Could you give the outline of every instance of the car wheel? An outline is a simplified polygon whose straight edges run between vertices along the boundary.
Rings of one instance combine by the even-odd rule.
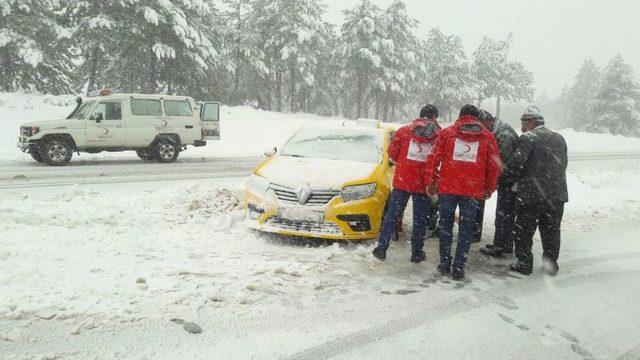
[[[33,152],[30,152],[31,157],[36,161],[40,163],[43,163],[44,161],[42,156],[40,152],[36,151],[31,151]]]
[[[136,153],[140,159],[147,161],[154,160],[155,160],[155,158],[153,154],[147,150],[137,150]]]
[[[60,138],[52,138],[52,139],[45,141],[40,150],[40,155],[45,163],[51,166],[60,166],[68,164],[71,159],[73,150],[66,140]]]
[[[164,163],[169,163],[174,162],[177,158],[179,154],[180,150],[180,145],[174,141],[170,139],[160,139],[155,146],[154,153],[155,157],[159,162]]]

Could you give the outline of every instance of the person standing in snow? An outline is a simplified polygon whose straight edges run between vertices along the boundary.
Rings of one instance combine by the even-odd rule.
[[[564,205],[568,200],[566,177],[567,161],[567,146],[563,136],[544,127],[544,118],[537,107],[533,106],[526,109],[521,118],[523,135],[518,139],[517,148],[507,164],[503,177],[505,186],[516,188],[516,216],[514,242],[517,261],[510,265],[510,269],[525,275],[530,275],[533,266],[532,239],[537,227],[539,229],[543,248],[543,268],[549,274],[554,275],[559,271],[558,261],[561,239],[561,223],[564,211]]]
[[[498,182],[497,199],[497,204],[495,218],[495,231],[493,239],[493,244],[489,244],[484,248],[480,249],[481,253],[486,255],[499,257],[505,254],[509,254],[513,253],[513,229],[515,218],[515,193],[510,188],[505,186],[502,176]],[[514,152],[518,140],[518,136],[514,129],[508,124],[492,116],[489,112],[485,112],[480,116],[480,120],[495,136],[500,154],[502,168],[508,161]],[[480,237],[482,230],[482,219],[484,211],[484,201],[480,207],[476,228],[477,236]]]
[[[427,162],[425,172],[425,182],[427,186],[427,194],[432,196],[438,193],[439,197],[438,205],[440,217],[438,228],[440,244],[440,263],[437,269],[443,274],[450,274],[456,280],[464,279],[464,269],[466,262],[479,202],[489,198],[496,188],[499,174],[499,154],[495,138],[478,120],[479,110],[474,105],[464,105],[460,111],[459,117],[453,125],[441,131],[436,138],[433,151]],[[451,253],[455,212],[459,206],[460,212],[458,242],[452,262]]]
[[[373,251],[373,255],[380,260],[386,259],[386,252],[398,221],[402,216],[409,199],[412,198],[413,208],[412,253],[410,261],[416,263],[423,262],[426,258],[423,248],[430,213],[431,199],[425,192],[424,173],[424,166],[431,152],[433,142],[440,129],[437,120],[439,113],[437,108],[432,105],[426,105],[421,109],[419,118],[397,130],[391,140],[388,150],[389,158],[394,162],[396,167],[393,180],[393,189],[389,198],[384,216],[377,246]]]

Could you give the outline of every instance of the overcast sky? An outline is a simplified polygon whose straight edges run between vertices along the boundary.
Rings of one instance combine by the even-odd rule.
[[[534,73],[534,86],[538,93],[545,90],[549,96],[557,95],[565,83],[571,82],[580,64],[587,58],[592,58],[602,68],[616,53],[621,53],[625,61],[634,66],[636,78],[640,77],[640,0],[502,0],[405,0],[409,14],[420,22],[417,34],[424,39],[431,28],[438,27],[444,32],[461,36],[469,57],[484,36],[501,39],[513,32],[512,59],[520,61]],[[342,23],[342,10],[355,6],[360,0],[326,0],[329,5],[327,20],[338,25]],[[379,7],[387,7],[393,0],[372,0]]]

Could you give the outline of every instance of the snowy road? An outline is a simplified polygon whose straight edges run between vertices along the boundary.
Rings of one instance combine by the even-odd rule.
[[[31,163],[11,163],[7,165],[0,164],[0,189],[38,188],[42,187],[80,185],[89,185],[113,183],[154,182],[240,177],[246,177],[250,172],[263,158],[245,157],[231,157],[229,158],[187,158],[172,164],[147,163],[136,159],[103,160],[93,161],[75,161],[65,167],[49,167],[35,162]]]
[[[202,180],[219,178],[246,177],[251,170],[265,158],[261,157],[242,157],[204,158],[186,158],[174,164],[147,163],[137,159],[114,159],[110,160],[76,161],[65,167],[50,167],[34,162],[22,163],[0,163],[0,190],[7,189],[36,188],[56,186],[87,185],[122,183],[175,181],[182,180]],[[579,153],[570,155],[570,168],[589,166],[594,162],[604,162],[608,165],[640,160],[640,153]]]

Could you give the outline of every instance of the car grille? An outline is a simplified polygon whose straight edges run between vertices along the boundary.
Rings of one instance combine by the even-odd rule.
[[[23,136],[27,136],[27,137],[32,135],[32,128],[30,127],[21,127],[20,130],[21,135]]]
[[[314,206],[320,206],[325,205],[329,202],[336,196],[340,194],[340,191],[336,190],[312,190],[308,200],[307,200],[306,204]],[[276,194],[279,200],[282,202],[290,204],[297,204],[299,203],[295,193],[295,189],[284,186],[275,184],[271,184],[270,187]]]
[[[284,230],[299,231],[316,234],[343,235],[343,233],[339,227],[335,223],[329,222],[318,223],[307,221],[287,220],[276,217],[272,217],[267,221],[267,225]]]

